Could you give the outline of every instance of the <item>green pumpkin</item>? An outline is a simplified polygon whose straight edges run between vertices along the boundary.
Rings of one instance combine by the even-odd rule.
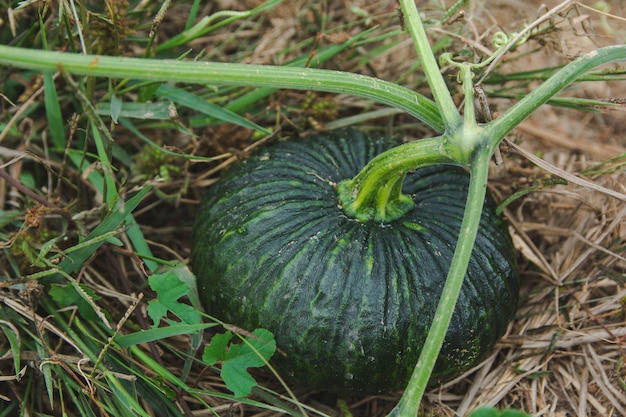
[[[261,148],[230,170],[205,194],[194,225],[192,263],[203,305],[209,314],[246,329],[265,328],[274,333],[279,349],[287,355],[276,354],[273,362],[292,383],[344,395],[359,395],[389,392],[404,388],[415,366],[435,312],[455,248],[466,201],[469,177],[463,168],[447,165],[423,167],[407,175],[402,191],[413,199],[416,206],[403,216],[389,223],[360,222],[345,215],[338,201],[336,183],[355,176],[376,155],[398,144],[395,140],[365,135],[351,129],[285,142]],[[519,287],[515,252],[506,224],[495,213],[495,204],[488,195],[466,278],[431,382],[448,379],[480,363],[504,333],[515,312]]]

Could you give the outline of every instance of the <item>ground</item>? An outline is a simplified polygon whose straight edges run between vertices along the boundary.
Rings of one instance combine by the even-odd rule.
[[[492,169],[489,186],[500,201],[517,195],[504,211],[520,256],[522,290],[517,316],[491,356],[476,369],[426,393],[424,415],[465,415],[479,405],[517,408],[539,416],[626,416],[626,373],[624,348],[626,337],[626,135],[624,64],[605,66],[616,71],[616,79],[587,80],[570,87],[558,97],[598,100],[588,105],[562,100],[543,106],[513,132],[502,145],[503,162]],[[82,172],[69,167],[65,158],[49,158],[46,112],[30,106],[29,96],[42,105],[37,75],[0,67],[0,74],[8,73],[3,85],[0,146],[4,176],[0,181],[0,201],[4,213],[17,213],[3,224],[2,281],[15,280],[46,270],[22,252],[60,235],[54,250],[63,251],[96,225],[104,212],[103,197],[88,179],[91,171],[105,172],[97,163]],[[446,50],[484,59],[493,49],[489,40],[496,31],[519,32],[528,24],[535,28],[527,42],[505,56],[482,85],[494,118],[542,81],[546,69],[563,65],[599,47],[626,43],[626,3],[616,0],[599,2],[495,0],[466,1],[441,23],[437,23],[455,3],[447,0],[417,1],[438,54]],[[422,74],[415,69],[415,53],[408,35],[402,33],[396,1],[286,1],[249,19],[238,20],[161,54],[173,57],[186,51],[205,60],[259,64],[284,64],[303,55],[317,66],[317,50],[344,42],[371,27],[381,39],[352,46],[320,66],[379,77],[429,93]],[[181,108],[177,118],[139,122],[142,131],[171,154],[145,146],[125,126],[110,127],[116,142],[129,153],[128,164],[114,167],[116,182],[130,192],[150,185],[155,188],[134,215],[155,257],[189,263],[191,224],[202,192],[217,180],[221,171],[256,145],[251,129],[204,123],[197,113]],[[367,129],[390,132],[412,141],[434,133],[408,116],[397,113],[369,113],[383,108],[347,95],[318,94],[279,90],[240,111],[248,118],[285,136],[339,126],[357,116]],[[146,287],[146,274],[142,264],[128,251],[130,236],[120,232],[117,242],[112,238],[82,270],[77,277],[101,298],[102,309],[122,323],[133,313],[130,328],[150,328],[145,302],[156,295]],[[109,37],[101,35],[111,27],[106,19],[93,19],[88,35],[94,53],[142,56],[145,44],[134,40],[155,31],[154,45],[162,44],[183,30],[193,2],[173,2],[158,26],[149,26],[159,7],[133,4],[141,13],[124,14],[124,2],[108,2],[119,18]],[[12,287],[0,286],[5,311],[0,319],[6,335],[18,316],[48,326],[50,353],[63,344],[65,330],[50,327],[58,317],[43,320],[45,306],[36,286]],[[13,2],[0,2],[2,43],[16,42],[28,22],[37,22],[37,5],[18,10]],[[180,375],[189,337],[171,337],[165,345],[145,343],[140,347],[174,374]],[[355,416],[384,416],[397,403],[400,394],[343,399]],[[275,416],[283,414],[217,395],[201,397],[220,415]],[[78,101],[60,75],[56,81],[69,135],[79,136],[86,124],[72,118]],[[193,361],[187,382],[195,388],[228,394],[218,374]],[[329,415],[340,415],[337,399],[294,386],[294,395],[300,402]],[[264,3],[258,0],[235,1],[221,0],[199,6],[198,19],[224,10],[249,10]],[[163,382],[163,389],[187,415],[204,415],[196,398]],[[199,95],[222,105],[248,91],[204,88]],[[0,391],[2,401],[13,404],[30,390],[14,380]],[[12,375],[11,340],[0,338],[0,374]],[[285,393],[269,372],[261,369],[253,374],[262,385]],[[91,102],[99,103],[112,87],[103,81],[92,89]],[[37,348],[21,351],[31,373],[46,367],[32,358]],[[63,366],[82,385],[81,371],[70,359]],[[32,407],[56,415],[61,413],[39,398]],[[51,23],[61,12],[61,6],[40,11]],[[174,153],[217,158],[211,161],[182,160]],[[62,365],[66,351],[59,348],[59,355],[49,359]],[[123,100],[141,102],[131,90]],[[38,234],[21,234],[26,224]],[[51,24],[48,35],[62,30]],[[16,23],[16,32],[9,36],[11,24]],[[92,16],[108,16],[103,9]],[[450,88],[458,88],[450,75]]]

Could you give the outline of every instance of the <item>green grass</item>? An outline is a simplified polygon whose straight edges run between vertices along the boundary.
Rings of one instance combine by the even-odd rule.
[[[198,410],[225,416],[230,407],[279,415],[326,415],[297,399],[290,386],[270,371],[259,373],[266,383],[255,385],[245,376],[232,382],[232,374],[247,374],[247,369],[265,365],[270,354],[244,331],[227,326],[227,332],[207,354],[203,344],[223,322],[200,314],[192,276],[184,263],[189,253],[188,243],[196,202],[203,188],[245,148],[274,136],[354,124],[381,131],[418,136],[431,135],[432,129],[367,100],[264,88],[150,82],[92,77],[0,67],[0,148],[4,206],[0,212],[0,331],[0,415],[128,416],[133,415],[183,416]],[[86,6],[73,1],[54,3],[0,1],[2,16],[12,6],[15,21],[0,27],[0,44],[38,49],[121,56],[240,62],[252,57],[278,1],[272,0],[249,11],[207,10],[203,1],[165,3],[117,0]],[[273,63],[295,68],[305,66],[347,70],[371,75],[374,64],[405,40],[396,11],[355,11],[349,20],[334,17],[337,12],[309,2],[298,16],[301,33],[273,57]],[[537,72],[489,76],[489,96],[518,97],[522,87],[553,72],[552,68]],[[416,63],[390,79],[428,96],[428,89]],[[450,17],[434,0],[426,13],[433,25]],[[604,103],[561,98],[560,105],[596,108]],[[444,36],[434,44],[437,54],[455,43]],[[623,157],[597,170],[623,169]],[[624,74],[595,73],[594,79],[607,80]],[[510,92],[500,84],[512,80],[519,83]],[[223,375],[226,362],[235,372]],[[317,38],[317,31],[323,31],[327,38]],[[254,395],[242,396],[249,387]]]
[[[221,357],[215,345],[202,355],[204,342],[220,321],[201,315],[192,276],[184,263],[195,202],[204,171],[221,167],[243,145],[278,130],[308,129],[329,122],[367,122],[379,116],[374,106],[357,120],[349,121],[358,112],[323,95],[286,95],[272,88],[241,88],[141,82],[28,71],[0,67],[2,99],[2,177],[10,181],[14,193],[5,195],[10,210],[0,212],[3,240],[0,322],[0,349],[6,360],[1,360],[3,415],[43,413],[53,415],[142,415],[183,416],[194,410],[207,410],[217,416],[230,406],[295,415],[325,415],[297,401],[289,387],[276,375],[266,389],[243,375],[248,367],[264,366],[271,353],[262,354],[239,329],[230,329],[231,344]],[[245,31],[262,31],[275,0],[248,11],[215,11],[203,17],[198,15],[203,2],[187,2],[188,7],[170,4],[167,11],[155,3],[109,2],[110,10],[69,2],[58,8],[25,3],[16,16],[15,34],[6,25],[0,35],[3,44],[30,48],[128,56],[242,61],[254,51],[258,37]],[[381,26],[370,28],[365,17],[349,23],[337,23],[323,10],[309,8],[314,14],[297,44],[287,46],[274,58],[288,66],[364,66],[402,39],[393,13],[376,16]],[[338,42],[321,41],[314,35],[324,27],[328,36],[350,31],[352,35]],[[188,47],[190,42],[212,36],[222,39],[205,49]],[[239,142],[219,140],[233,133]],[[29,130],[22,124],[33,120]],[[357,48],[371,50],[365,55]],[[244,396],[252,388],[254,396]]]

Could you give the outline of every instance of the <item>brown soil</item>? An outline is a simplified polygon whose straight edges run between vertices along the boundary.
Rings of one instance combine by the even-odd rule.
[[[487,361],[472,371],[426,393],[424,416],[463,416],[479,405],[517,408],[538,416],[626,416],[626,168],[626,89],[623,81],[581,82],[566,90],[561,96],[613,101],[618,106],[595,106],[592,112],[545,105],[517,128],[502,146],[503,163],[492,168],[490,185],[500,200],[533,187],[537,188],[512,202],[505,211],[520,255],[522,290],[517,316]],[[449,36],[455,40],[444,49],[451,52],[466,50],[474,57],[486,58],[492,52],[491,37],[496,31],[518,32],[528,25],[539,28],[525,44],[503,56],[493,73],[508,74],[564,64],[603,45],[626,43],[626,1],[610,0],[600,2],[497,0],[470,0],[442,25],[432,25],[428,33],[434,41]],[[285,0],[280,6],[264,14],[257,22],[240,22],[189,44],[195,53],[202,51],[212,59],[260,64],[283,63],[302,54],[312,54],[316,47],[343,41],[377,24],[388,30],[400,28],[396,0]],[[157,198],[136,215],[157,257],[188,261],[190,226],[202,190],[216,181],[221,169],[236,160],[237,156],[210,164],[184,165],[192,178],[190,185],[182,181],[154,185],[164,193],[173,193],[188,185],[187,192],[169,202]],[[360,61],[374,46],[367,43],[326,63],[324,67],[366,74],[401,83],[428,95],[421,73],[411,70],[416,58],[408,34],[405,39],[366,63]],[[250,116],[269,126],[275,117],[284,132],[329,127],[334,120],[375,109],[372,104],[343,94],[330,97],[339,107],[335,118],[292,111],[308,98],[305,92],[282,91],[273,95],[265,108]],[[106,310],[121,319],[145,287],[145,277],[139,261],[124,253],[101,251],[91,274],[104,303],[116,299],[118,311]],[[194,153],[213,156],[226,152],[242,156],[250,142],[250,131],[230,126],[198,130]],[[397,402],[401,394],[344,399],[348,408],[358,417],[385,416]],[[393,114],[369,122],[414,140],[434,134],[406,115]],[[205,400],[224,416],[274,416],[280,414],[208,396]],[[335,398],[293,387],[298,401],[331,415],[341,415]],[[159,31],[165,37],[179,33],[187,18],[188,6],[173,3]],[[191,370],[188,382],[202,389],[228,392],[217,375],[199,365]],[[498,94],[517,83],[483,85],[490,108],[496,117],[516,101]],[[201,16],[225,9],[247,10],[264,2],[260,0],[219,0],[202,5]],[[451,0],[418,0],[418,6],[429,22],[436,22],[455,2]],[[172,149],[191,147],[189,138],[175,132],[156,131],[156,139],[171,139]],[[181,358],[154,350],[150,353],[179,374]],[[282,388],[267,371],[254,373],[260,383],[284,394]],[[298,43],[312,37],[321,25],[325,32],[314,45]],[[183,337],[167,341],[185,352],[189,342]],[[200,409],[195,399],[180,393],[176,400]],[[517,86],[515,92],[531,90],[540,80]],[[569,184],[551,185],[552,178],[565,177]],[[606,9],[606,15],[590,9],[592,4]],[[193,416],[212,415],[210,410],[193,412]],[[365,15],[369,17],[357,26],[349,25]],[[129,134],[128,144],[136,146],[137,138]],[[105,259],[105,272],[96,269]],[[121,128],[116,133],[125,141]]]
[[[523,289],[517,317],[491,357],[475,370],[428,393],[424,409],[427,415],[465,415],[479,405],[518,408],[538,416],[608,416],[626,415],[626,370],[623,365],[626,334],[626,251],[626,207],[624,198],[626,179],[624,169],[613,172],[609,167],[623,166],[626,149],[626,114],[623,107],[587,112],[544,105],[508,138],[508,146],[503,146],[504,163],[493,170],[492,186],[500,196],[505,197],[549,178],[570,174],[569,185],[548,186],[512,202],[506,212],[521,258]],[[505,56],[497,72],[510,73],[562,65],[600,46],[625,43],[626,4],[619,1],[605,2],[611,15],[603,15],[575,2],[487,0],[463,6],[464,18],[430,30],[431,37],[438,38],[452,32],[460,39],[452,48],[468,48],[485,57],[492,48],[488,41],[496,30],[518,31],[546,15],[552,16],[538,27],[550,29],[533,37],[523,46]],[[274,12],[260,45],[268,45],[268,50],[255,50],[248,62],[268,63],[274,51],[271,47],[282,48],[297,38],[305,3],[295,1]],[[352,69],[393,80],[408,69],[414,55],[411,44],[407,41],[363,68]],[[332,22],[348,21],[355,17],[348,12],[356,5],[374,15],[388,13],[396,7],[392,2],[346,1],[324,2]],[[586,82],[569,89],[562,95],[598,99],[625,98],[623,82]],[[356,416],[384,416],[400,397],[394,395],[347,400],[347,404]],[[331,414],[337,409],[312,393],[296,391],[301,400]],[[492,98],[489,103],[493,111],[503,111],[513,103],[510,99]],[[593,166],[621,155],[621,159],[606,166],[604,172],[596,172]],[[433,8],[423,8],[425,15],[436,17],[442,13]],[[622,199],[607,195],[604,189],[614,190]],[[406,134],[418,137],[422,132],[415,129]],[[545,164],[527,159],[541,156]]]

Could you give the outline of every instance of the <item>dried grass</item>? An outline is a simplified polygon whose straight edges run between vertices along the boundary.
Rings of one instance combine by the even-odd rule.
[[[529,194],[511,204],[506,211],[520,256],[522,291],[517,317],[490,357],[476,369],[428,393],[424,409],[428,415],[461,416],[480,405],[519,408],[539,416],[626,416],[626,207],[623,197],[626,193],[625,157],[595,171],[596,164],[626,153],[624,111],[584,115],[580,111],[543,108],[515,132],[502,166],[494,168],[491,185],[498,196],[507,196],[549,176],[545,168],[554,174],[569,173],[570,185],[549,187]],[[503,68],[516,71],[568,61],[572,56],[602,44],[623,43],[626,31],[615,29],[624,22],[608,21],[573,2],[548,2],[549,7],[567,3],[553,18],[556,29],[529,43],[527,57],[506,62]],[[434,37],[455,32],[456,46],[473,48],[478,54],[487,54],[491,46],[486,41],[497,28],[518,29],[546,11],[538,2],[488,0],[484,2],[469,2],[465,19],[432,31]],[[99,260],[81,273],[81,281],[98,290],[102,305],[115,319],[124,321],[140,298],[144,283],[140,262],[119,251],[99,253]],[[317,17],[305,12],[305,0],[290,1],[260,27],[245,27],[237,35],[239,43],[253,37],[257,48],[246,53],[245,61],[255,63],[283,62],[303,51],[294,48],[291,54],[275,56],[306,35],[306,23]],[[188,259],[190,230],[179,227],[177,219],[192,216],[200,190],[215,181],[215,174],[235,160],[234,156],[195,175],[188,200],[180,201],[175,213],[149,214],[164,203],[158,201],[145,209],[145,216],[151,216],[144,230],[157,254],[166,258]],[[355,58],[329,64],[393,80],[402,77],[409,84],[420,75],[407,73],[414,55],[410,42],[401,42],[362,67]],[[330,1],[324,2],[329,25],[337,26],[357,19],[352,8],[357,6],[373,15],[395,16],[395,1]],[[345,400],[355,416],[383,416],[398,402],[399,394]],[[189,411],[189,415],[278,416],[277,412],[261,410],[215,397],[205,397],[214,411]],[[334,398],[296,388],[295,394],[302,403],[331,415],[339,414]],[[219,376],[199,365],[191,370],[190,384],[205,390],[227,392]],[[42,317],[33,317],[27,297],[3,300],[26,319],[51,327]],[[174,373],[180,372],[181,358],[159,352],[151,345],[152,355]],[[618,91],[612,84],[594,85],[590,98],[614,97]],[[282,393],[281,387],[264,371],[255,374],[261,383]],[[608,1],[613,13],[626,17],[626,6],[618,0]],[[222,43],[228,34],[222,33],[203,40],[207,48]],[[132,315],[140,325],[145,325],[144,304]],[[183,337],[167,341],[185,351],[188,341]],[[203,132],[202,141],[210,142],[220,136],[220,132]],[[195,410],[195,398],[179,398],[180,403]],[[223,8],[238,8],[242,3],[222,0]],[[528,161],[540,152],[543,168]],[[302,101],[302,95],[281,95],[281,99]],[[53,327],[47,329],[63,340],[63,332]],[[425,11],[436,19],[442,13],[431,9]],[[505,108],[509,102],[497,99],[494,103]],[[350,35],[352,29],[345,27],[339,34]],[[412,128],[416,137],[422,134],[421,128]],[[257,1],[246,1],[246,8],[256,5]],[[75,351],[76,361],[81,360],[79,348]],[[399,124],[408,120],[394,116]]]
[[[551,187],[532,193],[513,203],[506,211],[521,256],[522,296],[517,315],[508,333],[498,344],[492,356],[476,369],[428,393],[425,411],[434,415],[464,415],[479,405],[519,408],[538,416],[626,416],[626,370],[624,366],[626,333],[626,185],[626,173],[604,167],[604,172],[589,176],[584,174],[596,164],[626,153],[622,111],[585,115],[578,111],[542,108],[540,112],[520,126],[511,140],[510,153],[505,154],[505,164],[494,171],[492,185],[497,193],[506,196],[552,174],[567,174],[571,184]],[[623,40],[624,31],[609,32],[601,16],[588,14],[590,9],[575,6],[574,2],[550,2],[549,7],[562,6],[551,17],[556,29],[535,42],[549,47],[504,65],[518,71],[566,61],[597,46]],[[469,29],[456,36],[480,52],[487,52],[489,45],[484,42],[498,26],[516,29],[546,11],[537,4],[488,1],[481,5],[472,2],[467,15],[476,18],[464,21]],[[389,71],[406,71],[406,56],[412,55],[410,44],[402,43],[390,48],[388,54],[370,63],[377,73],[393,78]],[[351,399],[347,404],[357,416],[382,416],[396,403],[398,395]],[[589,97],[611,97],[617,91],[613,85],[587,85]],[[298,393],[303,401],[333,414],[332,403],[323,407],[314,393]],[[538,152],[542,153],[542,168],[527,161]],[[613,11],[626,15],[624,8],[619,2],[610,2]],[[358,2],[350,2],[367,10],[377,7]],[[520,9],[525,10],[528,18],[522,21]],[[445,28],[436,30],[438,36],[445,32]]]

